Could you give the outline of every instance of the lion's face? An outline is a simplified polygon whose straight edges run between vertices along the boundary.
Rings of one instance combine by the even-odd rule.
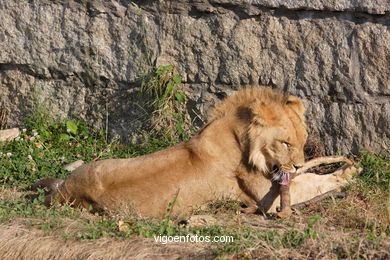
[[[252,105],[252,112],[254,115],[248,133],[250,141],[249,162],[265,173],[281,170],[283,172],[293,173],[304,164],[304,146],[307,137],[307,133],[304,121],[304,108],[300,100],[295,97],[291,96],[287,99],[285,104],[270,106],[263,103]]]

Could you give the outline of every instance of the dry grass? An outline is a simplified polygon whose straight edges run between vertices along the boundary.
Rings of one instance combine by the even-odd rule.
[[[333,226],[338,228],[359,230],[372,232],[379,236],[382,233],[390,232],[389,216],[385,205],[388,199],[378,190],[373,190],[369,197],[364,197],[359,189],[359,186],[352,186],[348,191],[347,197],[341,200],[328,200],[318,204],[313,204],[311,205],[303,211],[305,215],[310,215],[317,214],[327,219],[327,225]]]
[[[25,194],[21,192],[20,192],[15,188],[17,187],[12,188],[8,188],[0,187],[0,201],[8,201],[15,200],[20,198]]]
[[[81,241],[69,240],[57,235],[49,235],[43,231],[33,228],[28,228],[23,225],[14,224],[9,226],[0,226],[0,259],[146,259],[188,259],[213,259],[215,251],[209,244],[199,243],[174,243],[164,245],[153,240],[139,237],[129,238],[125,240],[112,238],[102,238],[95,240]],[[385,238],[379,243],[374,243],[366,238],[350,239],[359,235],[355,231],[347,232],[342,232],[336,228],[322,223],[315,227],[316,232],[321,235],[315,238],[308,238],[296,248],[278,247],[276,242],[266,241],[262,239],[257,239],[256,232],[260,233],[271,230],[278,233],[284,239],[288,239],[288,236],[284,236],[292,227],[288,224],[281,224],[277,225],[259,220],[258,216],[253,216],[255,226],[250,227],[254,235],[246,238],[243,242],[240,249],[240,258],[281,259],[374,259],[390,259],[390,237]],[[296,222],[293,227],[303,233],[304,224]],[[246,223],[236,228],[243,229],[251,224]],[[225,255],[224,259],[234,259],[234,253],[229,256]],[[244,242],[252,241],[251,247],[246,247]],[[252,217],[247,215],[246,219]]]
[[[123,240],[104,238],[92,241],[78,241],[66,240],[56,236],[46,235],[43,231],[35,229],[29,229],[22,225],[14,224],[10,226],[0,226],[0,258],[9,260],[14,259],[27,259],[31,260],[38,259],[43,260],[48,259],[146,259],[156,259],[203,258],[210,254],[205,251],[205,246],[197,244],[186,244],[186,245],[175,243],[164,245],[155,243],[154,240],[137,237]]]
[[[42,229],[47,220],[43,218],[16,218],[7,223],[0,224],[0,259],[156,259],[212,259],[216,256],[223,259],[247,258],[276,259],[390,259],[390,238],[386,234],[386,225],[387,215],[376,214],[379,212],[386,212],[387,208],[379,209],[378,199],[384,199],[379,192],[376,197],[362,198],[357,187],[349,190],[349,196],[342,200],[326,200],[321,203],[311,205],[307,208],[297,213],[289,220],[270,220],[258,215],[246,214],[237,214],[238,202],[222,200],[210,204],[207,212],[217,218],[219,225],[225,226],[236,237],[237,241],[231,245],[199,243],[174,243],[165,245],[155,242],[153,238],[143,238],[138,236],[126,237],[104,236],[97,239],[90,239],[78,238],[74,235],[83,231],[83,225],[90,223],[99,225],[98,221],[107,217],[93,215],[85,211],[74,210],[78,216],[55,215],[60,224],[49,229]],[[20,198],[25,194],[12,189],[1,188],[0,193],[0,201],[6,201]]]

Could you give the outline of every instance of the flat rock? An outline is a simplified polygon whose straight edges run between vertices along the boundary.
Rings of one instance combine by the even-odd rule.
[[[0,141],[11,141],[18,137],[20,134],[20,130],[17,128],[11,128],[13,129],[0,130]]]
[[[64,169],[68,171],[72,171],[71,172],[85,163],[84,162],[83,160],[78,160],[76,161],[75,161],[64,166]]]

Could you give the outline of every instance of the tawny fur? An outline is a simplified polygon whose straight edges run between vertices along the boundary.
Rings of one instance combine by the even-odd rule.
[[[286,172],[296,172],[296,166],[304,163],[303,147],[307,137],[306,127],[304,121],[304,107],[297,97],[285,95],[268,87],[246,88],[227,98],[216,107],[208,125],[189,141],[149,155],[127,159],[111,159],[90,163],[77,168],[67,179],[46,198],[47,205],[57,200],[62,203],[67,202],[96,210],[119,210],[130,207],[141,216],[160,217],[165,214],[169,202],[176,198],[173,214],[187,213],[202,206],[209,201],[223,197],[241,200],[247,204],[249,210],[275,211],[280,188],[271,181],[271,169],[279,168]],[[321,178],[309,184],[304,182],[313,176],[302,175],[295,178],[300,180],[291,184],[291,203],[300,203],[344,184],[331,178]],[[318,188],[322,181],[329,182],[323,190]]]

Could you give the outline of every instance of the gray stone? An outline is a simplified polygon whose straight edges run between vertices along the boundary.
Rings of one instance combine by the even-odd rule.
[[[79,160],[75,161],[64,166],[64,169],[71,172],[78,168],[79,167],[84,164],[84,161],[82,160]]]
[[[390,2],[386,0],[356,1],[307,0],[289,1],[269,0],[151,1],[90,1],[0,0],[0,100],[12,113],[8,119],[9,124],[16,126],[38,105],[42,104],[56,115],[84,119],[96,128],[107,127],[112,135],[128,136],[142,125],[137,90],[144,76],[152,67],[163,64],[173,64],[182,76],[190,99],[188,106],[197,118],[196,125],[202,125],[210,108],[221,99],[244,85],[269,85],[302,97],[307,107],[307,119],[309,128],[320,137],[327,153],[342,152],[357,152],[362,146],[375,150],[390,150],[390,39]]]
[[[361,12],[365,12],[375,14],[384,14],[390,10],[390,2],[386,0],[373,0],[375,1],[359,0],[352,1],[350,0],[339,0],[335,1],[325,0],[210,0],[211,3],[215,3],[224,4],[234,3],[238,5],[249,5],[262,7],[275,8],[281,8],[293,10],[308,10],[331,11],[344,11]]]
[[[0,130],[0,142],[9,141],[11,141],[20,136],[20,130],[17,128],[11,128],[13,129]]]

